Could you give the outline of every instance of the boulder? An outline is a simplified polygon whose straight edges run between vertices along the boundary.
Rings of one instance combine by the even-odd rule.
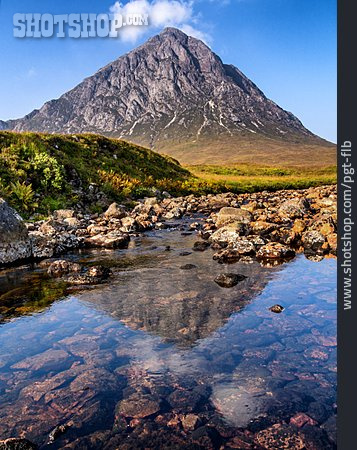
[[[30,238],[32,246],[32,256],[37,259],[50,258],[70,250],[78,248],[82,245],[83,239],[72,234],[68,233],[58,233],[54,235],[48,235],[43,233],[39,231],[34,231],[29,233]]]
[[[247,229],[246,227],[242,233],[242,229],[239,229],[231,224],[220,228],[208,237],[211,243],[220,245],[221,247],[232,246],[240,245],[239,242],[244,240],[241,236],[246,234]]]
[[[303,234],[302,238],[302,242],[305,250],[315,252],[323,251],[323,246],[325,242],[325,236],[319,232],[317,231],[311,230],[313,231],[308,231]]]
[[[32,256],[37,259],[50,258],[54,256],[55,252],[56,241],[55,237],[51,237],[39,231],[30,232],[30,236],[32,249]]]
[[[259,220],[257,221],[252,223],[252,229],[255,234],[262,235],[266,235],[277,229],[277,225],[275,224]]]
[[[252,220],[253,216],[249,211],[239,208],[229,207],[224,207],[218,212],[217,217],[216,224],[217,228],[227,225],[231,223],[249,224]]]
[[[264,245],[258,250],[257,254],[256,254],[258,258],[265,259],[279,259],[292,257],[295,255],[295,251],[277,242],[271,242],[265,245]]]
[[[62,210],[58,210],[54,211],[53,216],[55,220],[63,221],[65,219],[72,218],[76,215],[75,214],[74,210],[66,209],[60,209]]]
[[[159,203],[157,197],[147,197],[149,198],[145,198],[144,204],[146,205],[144,206],[151,206],[149,207],[157,205]]]
[[[299,198],[297,199],[293,199],[285,201],[279,208],[278,213],[282,219],[286,218],[291,219],[302,218],[307,212],[310,206],[309,201],[305,198]]]
[[[174,207],[176,208],[173,208],[164,215],[164,218],[168,220],[181,218],[184,214],[185,213],[185,209],[178,207]]]
[[[131,232],[136,231],[137,225],[136,220],[133,218],[129,216],[125,217],[121,220],[122,227],[120,229],[121,231],[126,232]]]
[[[237,231],[235,227],[227,226],[223,226],[216,231],[209,237],[209,241],[212,243],[220,245],[222,247],[224,247],[228,245],[233,244],[238,240],[240,239],[240,236],[239,231]]]
[[[104,213],[104,217],[107,219],[115,218],[116,219],[120,219],[126,216],[125,208],[122,206],[114,202],[115,203],[112,203]]]
[[[27,229],[20,215],[2,199],[0,199],[0,264],[6,264],[13,263],[19,260],[25,259],[31,256],[31,242],[29,238]]]
[[[68,277],[64,278],[66,282],[73,285],[92,285],[99,284],[103,282],[109,278],[112,273],[110,269],[101,265],[91,266],[86,272],[71,272]]]
[[[102,233],[86,238],[84,242],[87,247],[92,247],[113,248],[111,249],[118,248],[127,248],[130,240],[130,237],[126,234],[115,232],[110,232],[106,234]]]

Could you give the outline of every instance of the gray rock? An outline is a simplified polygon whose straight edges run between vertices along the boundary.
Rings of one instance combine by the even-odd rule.
[[[216,225],[219,228],[226,225],[233,223],[238,224],[249,224],[252,220],[253,216],[249,211],[239,208],[227,207],[223,207],[219,212],[217,216]]]
[[[75,249],[81,247],[83,242],[83,239],[72,234],[63,232],[54,234],[46,234],[39,231],[34,231],[29,233],[31,241],[32,247],[32,257],[37,259],[50,258],[54,256],[59,255],[69,250]]]
[[[65,219],[74,218],[75,216],[75,211],[70,209],[61,209],[63,210],[58,210],[54,211],[53,216],[55,220],[60,220],[60,221]]]
[[[129,235],[118,232],[111,232],[106,234],[100,234],[96,235],[86,238],[84,242],[87,247],[92,247],[113,248],[127,248],[129,243],[130,239]]]
[[[285,218],[294,219],[298,218],[302,218],[307,211],[309,207],[309,203],[306,198],[301,198],[295,199],[285,201],[280,207],[278,211],[280,217]]]
[[[114,202],[114,203],[111,204],[105,212],[104,215],[104,217],[108,219],[112,218],[119,219],[123,218],[126,214],[125,209],[124,207]]]
[[[291,249],[284,245],[277,242],[271,242],[265,245],[264,245],[258,250],[257,255],[258,258],[267,259],[280,259],[293,257],[295,255],[295,251]]]
[[[31,242],[29,238],[27,229],[20,215],[2,199],[0,199],[0,264],[6,264],[13,263],[19,260],[29,258],[31,255]]]
[[[302,238],[302,242],[305,250],[309,250],[315,252],[321,251],[326,239],[324,235],[317,231],[311,230],[313,231],[308,231],[303,234]]]

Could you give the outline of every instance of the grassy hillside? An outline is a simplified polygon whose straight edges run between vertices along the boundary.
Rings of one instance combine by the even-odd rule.
[[[45,214],[54,209],[73,206],[81,202],[89,201],[91,191],[100,189],[111,200],[116,200],[143,195],[149,188],[166,186],[171,182],[182,183],[189,178],[190,173],[171,158],[162,156],[147,149],[122,141],[89,134],[77,135],[50,135],[35,133],[0,132],[0,196],[5,197],[9,203],[26,215],[36,212]],[[102,206],[91,203],[89,206],[93,211]]]
[[[231,191],[236,193],[269,190],[301,188],[336,182],[336,171],[334,166],[322,168],[272,167],[249,164],[222,166],[191,166],[184,168],[175,160],[130,143],[93,134],[59,135],[32,133],[18,133],[2,131],[0,135],[0,197],[4,198],[24,216],[29,217],[35,213],[41,216],[46,216],[56,209],[79,206],[89,212],[101,212],[112,201],[123,201],[153,195],[153,189],[166,190],[172,195],[205,194]]]

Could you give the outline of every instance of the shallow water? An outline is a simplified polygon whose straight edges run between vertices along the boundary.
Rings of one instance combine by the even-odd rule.
[[[313,262],[300,255],[290,262],[273,268],[263,267],[257,262],[222,265],[212,260],[213,251],[191,252],[195,235],[183,236],[180,230],[162,230],[137,238],[128,250],[75,253],[67,256],[87,264],[100,263],[109,265],[114,272],[110,282],[81,292],[67,293],[65,283],[48,279],[41,267],[28,266],[0,274],[0,437],[23,436],[41,445],[48,443],[48,433],[59,424],[69,423],[70,428],[47,448],[115,448],[120,442],[130,448],[183,448],[182,442],[190,441],[190,432],[180,432],[175,424],[167,425],[168,419],[192,413],[198,416],[200,425],[214,424],[221,434],[217,439],[217,448],[234,433],[235,427],[255,430],[283,420],[287,421],[296,413],[304,411],[320,423],[330,422],[335,413],[336,363],[336,261],[331,259]],[[223,289],[213,282],[220,272],[232,272],[247,275],[246,279],[231,289]],[[268,308],[278,302],[286,309],[280,314],[271,313]],[[196,268],[182,270],[184,264],[194,264]]]

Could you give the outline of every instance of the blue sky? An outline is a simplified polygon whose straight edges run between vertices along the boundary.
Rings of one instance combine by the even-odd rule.
[[[157,26],[146,29],[141,28],[138,36],[125,34],[119,39],[62,39],[54,37],[49,39],[17,39],[13,37],[13,13],[48,13],[59,14],[82,13],[108,13],[116,0],[64,0],[59,1],[41,0],[0,0],[0,34],[1,38],[0,55],[1,64],[0,77],[0,119],[4,120],[21,117],[51,99],[58,97],[106,64],[140,44],[166,26],[176,26],[204,38],[215,52],[227,63],[234,64],[258,85],[267,96],[284,108],[294,113],[310,130],[336,143],[336,0],[181,0],[156,0],[156,11],[154,0],[136,0],[139,8],[145,8],[154,15]],[[129,2],[123,1],[114,5],[115,11],[127,10]],[[161,14],[157,13],[157,2],[161,2]]]

